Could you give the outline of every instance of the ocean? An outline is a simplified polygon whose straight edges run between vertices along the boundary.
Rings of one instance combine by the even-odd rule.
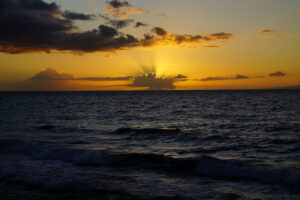
[[[300,199],[300,90],[256,90],[251,91],[161,91],[107,92],[0,92],[0,200],[17,199],[33,200],[38,199],[160,199],[198,199],[218,199],[222,200],[249,199],[296,200]]]

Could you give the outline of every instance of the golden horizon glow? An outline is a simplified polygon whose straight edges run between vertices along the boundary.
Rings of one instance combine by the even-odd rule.
[[[79,79],[90,77],[99,78],[95,80],[53,80],[53,76],[48,78],[51,84],[44,84],[45,88],[37,87],[36,90],[123,90],[164,89],[187,90],[238,89],[260,89],[296,86],[300,86],[300,27],[298,10],[300,2],[296,0],[285,2],[279,0],[267,1],[238,1],[230,0],[226,2],[201,0],[196,2],[174,0],[171,5],[169,0],[155,2],[131,0],[126,3],[122,2],[121,7],[113,7],[107,3],[91,0],[84,5],[77,0],[72,3],[53,0],[42,0],[48,3],[55,2],[59,7],[60,11],[56,11],[50,16],[61,19],[65,10],[71,10],[77,13],[89,13],[86,17],[93,16],[92,20],[72,20],[73,25],[79,27],[64,30],[63,38],[72,39],[69,35],[76,34],[85,37],[89,31],[95,29],[98,38],[102,38],[102,34],[112,34],[112,40],[120,37],[126,43],[112,42],[108,48],[96,40],[88,45],[84,44],[80,45],[63,42],[52,43],[48,46],[28,46],[20,45],[0,34],[0,90],[34,90],[33,83],[27,88],[21,85],[37,74],[51,68],[59,74],[67,73]],[[142,80],[150,86],[142,87],[142,83],[137,84],[135,78],[147,73],[147,69],[153,69],[157,77],[152,80]],[[114,27],[119,20],[124,20],[121,28]],[[131,77],[126,80],[115,80],[117,76],[121,79]],[[98,16],[99,12],[103,14],[104,18]],[[269,18],[261,18],[267,14]],[[30,39],[24,38],[25,43]],[[126,35],[131,34],[134,39]],[[137,22],[141,23],[135,28]],[[234,7],[234,12],[229,10]],[[112,80],[101,80],[105,78]],[[164,81],[159,79],[170,79]],[[98,29],[99,25],[104,25]]]

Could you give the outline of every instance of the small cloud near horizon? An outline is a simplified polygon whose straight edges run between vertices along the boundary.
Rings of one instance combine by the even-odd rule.
[[[170,77],[157,76],[155,72],[152,71],[156,68],[148,68],[144,67],[144,73],[136,76],[112,77],[83,77],[75,78],[72,74],[64,73],[59,72],[54,69],[48,68],[42,71],[37,73],[31,77],[22,82],[10,84],[10,88],[14,90],[42,91],[53,91],[76,90],[80,90],[81,87],[84,90],[88,89],[82,85],[83,81],[86,82],[108,82],[121,81],[132,82],[129,84],[119,86],[126,86],[130,88],[144,88],[150,90],[169,90],[176,89],[175,82],[181,81],[185,81],[189,78],[187,76],[180,74],[176,76]]]
[[[272,77],[284,77],[285,75],[286,74],[280,71],[277,72],[273,73],[270,73],[269,76]]]
[[[153,66],[148,67],[144,66],[142,66],[140,75],[135,76],[132,83],[126,86],[138,88],[144,88],[148,90],[172,90],[176,89],[175,82],[181,81],[185,81],[189,78],[183,74],[179,74],[176,76],[167,77],[163,76],[158,76],[156,72],[156,68]]]
[[[229,80],[238,80],[245,79],[249,79],[249,77],[247,76],[242,75],[238,74],[236,76],[228,77],[207,77],[199,80],[202,81],[214,81]]]

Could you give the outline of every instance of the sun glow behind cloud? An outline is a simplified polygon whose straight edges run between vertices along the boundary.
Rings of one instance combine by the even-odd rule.
[[[0,41],[2,45],[0,76],[0,82],[21,81],[49,67],[58,71],[69,73],[78,78],[109,77],[135,77],[142,66],[156,66],[156,77],[174,77],[180,74],[187,76],[189,80],[173,82],[176,89],[243,88],[265,88],[300,84],[299,57],[297,53],[300,45],[299,40],[300,31],[296,23],[299,16],[295,11],[300,5],[294,0],[288,2],[278,1],[246,1],[242,0],[238,2],[229,0],[225,3],[218,1],[173,1],[170,5],[167,0],[159,2],[141,1],[113,1],[114,9],[107,7],[108,3],[93,0],[89,0],[90,7],[84,7],[85,3],[79,5],[77,1],[72,2],[64,1],[46,0],[47,3],[56,2],[57,7],[52,3],[43,18],[30,14],[34,19],[42,19],[57,25],[62,29],[39,33],[38,37],[21,37],[25,32],[29,34],[31,30],[10,31],[9,26],[19,30],[23,17],[19,21],[7,20],[0,25],[5,27],[0,34]],[[107,88],[112,85],[111,89],[142,89],[128,86],[128,81],[100,81],[95,79],[71,81],[84,89]],[[135,8],[144,11],[126,15],[126,19],[120,15],[126,10]],[[279,71],[283,72],[287,75],[275,78],[266,76]],[[225,80],[211,81],[198,81],[209,77],[221,77]],[[237,79],[231,78],[238,74],[250,77],[249,79]],[[25,8],[18,8],[24,15],[29,14]],[[279,18],[274,14],[279,12],[286,13]],[[5,17],[11,16],[11,12],[7,8]],[[118,9],[118,15],[107,12]],[[234,8],[234,12],[229,12],[230,8]],[[7,52],[16,54],[8,56]],[[252,77],[263,77],[257,80]],[[272,13],[268,10],[272,5]],[[261,18],[267,14],[269,18]],[[294,25],[286,26],[287,22]],[[137,23],[144,25],[136,27]],[[1,2],[13,2],[7,0]]]

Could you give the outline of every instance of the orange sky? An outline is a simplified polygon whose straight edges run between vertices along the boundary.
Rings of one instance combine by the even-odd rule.
[[[94,0],[84,1],[75,0],[71,2],[48,0],[39,0],[45,5],[41,8],[31,4],[24,8],[7,0],[3,0],[4,5],[0,15],[0,80],[0,90],[126,90],[159,89],[195,90],[200,89],[257,89],[281,87],[300,85],[300,16],[299,12],[300,4],[298,0],[283,1],[279,0],[263,1],[229,0],[225,2],[216,0],[183,1],[175,0],[149,1],[143,0],[119,1],[115,0],[110,2]]]

